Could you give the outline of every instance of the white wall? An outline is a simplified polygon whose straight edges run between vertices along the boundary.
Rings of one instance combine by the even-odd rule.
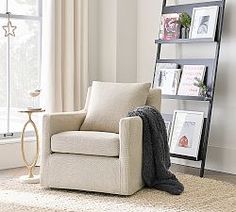
[[[138,22],[137,33],[138,36],[137,43],[137,79],[138,82],[143,82],[147,81],[151,82],[153,77],[153,73],[155,61],[156,51],[156,46],[154,43],[155,38],[156,40],[158,29],[158,23],[160,19],[160,15],[161,11],[160,2],[162,1],[148,0],[149,1],[142,0],[138,0],[138,4],[137,8],[138,12],[137,18]]]
[[[1,158],[0,163],[0,170],[8,169],[13,168],[21,167],[25,166],[25,164],[22,157],[21,150],[21,144],[19,139],[13,141],[11,140],[4,142],[5,141],[1,141],[0,148],[0,154]],[[25,153],[27,161],[31,163],[33,160],[35,156],[36,150],[36,143],[33,138],[30,138],[28,141],[26,138],[25,149]],[[27,176],[27,169],[25,173]],[[38,161],[39,162],[40,158]]]
[[[90,0],[90,12],[89,19],[90,27],[89,25],[90,42],[89,47],[90,51],[89,58],[90,63],[89,64],[90,80],[96,80],[118,82],[135,82],[137,77],[137,27],[137,15],[136,0],[128,0],[130,1],[122,0]]]
[[[136,82],[137,74],[137,0],[118,0],[117,3],[117,44],[116,42],[117,48],[117,61],[116,66],[117,64],[116,71],[116,82]]]
[[[96,23],[97,30],[96,34],[98,38],[98,45],[95,49],[97,56],[92,55],[97,59],[97,69],[92,71],[94,74],[91,79],[95,76],[97,80],[109,81],[128,82],[136,81],[141,82],[152,81],[156,50],[154,42],[158,34],[161,6],[162,1],[152,0],[131,0],[127,1],[123,0],[90,0],[97,2],[97,17],[93,24]],[[236,49],[236,29],[233,24],[236,17],[236,1],[232,0],[227,0],[225,23],[220,58],[220,63],[217,81],[215,102],[214,106],[212,128],[210,135],[207,164],[207,168],[236,174],[236,132],[234,123],[236,123],[236,102],[234,92],[236,89],[236,72],[234,71],[236,64],[234,49]],[[169,102],[163,101],[163,110],[173,105],[187,108],[191,106],[182,102],[173,104]],[[168,46],[166,53],[174,55],[181,54]],[[196,165],[187,161],[174,159],[173,162],[191,165]],[[202,108],[197,104],[195,108]]]

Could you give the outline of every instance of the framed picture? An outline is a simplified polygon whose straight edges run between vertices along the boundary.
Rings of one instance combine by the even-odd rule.
[[[178,90],[178,95],[193,96],[199,96],[200,92],[200,88],[194,85],[195,81],[196,83],[196,78],[200,80],[198,81],[204,81],[205,72],[206,70],[206,66],[204,65],[184,65]]]
[[[178,39],[180,36],[180,31],[179,14],[177,13],[172,13],[170,14],[163,14],[161,20],[160,30],[159,33],[159,38],[162,40],[171,40]]]
[[[174,113],[171,131],[170,136],[170,153],[180,155],[188,156],[193,157],[197,159],[198,155],[201,137],[204,119],[204,112],[203,112],[177,110]]]
[[[176,69],[180,66],[178,64],[174,63],[157,63],[156,69],[155,72],[154,84],[154,88],[159,87],[160,81],[160,70],[163,69]]]
[[[205,7],[193,8],[192,21],[190,31],[190,38],[193,39],[199,39],[204,38],[214,40],[215,36],[216,29],[217,23],[218,18],[219,8],[218,6],[208,6],[210,7]]]
[[[165,121],[165,128],[166,126],[167,136],[168,142],[170,145],[169,141],[169,137],[171,128],[171,122],[169,121]]]
[[[159,75],[159,83],[158,87],[161,88],[162,92],[162,94],[169,95],[176,95],[179,83],[179,81],[181,73],[181,69],[161,69]]]

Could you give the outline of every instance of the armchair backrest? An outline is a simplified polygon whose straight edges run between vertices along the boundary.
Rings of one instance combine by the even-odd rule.
[[[149,94],[147,98],[146,105],[153,106],[160,111],[161,109],[161,89],[160,89],[154,88],[156,89],[150,89]]]
[[[153,106],[160,111],[161,107],[161,89],[160,89],[154,88],[156,89],[150,89],[148,97],[146,103],[146,105]],[[88,108],[91,92],[91,87],[88,88],[88,89],[85,105],[84,109],[87,110]]]

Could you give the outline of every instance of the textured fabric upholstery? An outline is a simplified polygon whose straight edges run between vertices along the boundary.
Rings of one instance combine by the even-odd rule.
[[[101,192],[108,193],[120,194],[120,176],[121,178],[120,169],[121,165],[119,159],[113,157],[91,156],[83,155],[67,154],[63,154],[55,153],[50,155],[49,161],[48,178],[47,187],[56,188],[73,189],[91,191]]]
[[[75,154],[52,152],[52,149],[57,148],[60,144],[56,142],[59,135],[64,135],[72,133],[66,131],[77,131],[81,126],[85,118],[88,105],[90,104],[91,97],[88,92],[87,101],[87,105],[83,111],[68,113],[53,114],[45,115],[43,119],[42,150],[40,177],[41,178],[40,182],[43,187],[83,190],[110,193],[124,195],[130,195],[142,188],[143,184],[141,171],[142,167],[142,120],[138,117],[132,117],[122,118],[119,122],[119,134],[114,134],[119,140],[118,149],[118,156],[112,157],[97,155],[86,155],[78,153]],[[154,106],[158,109],[160,109],[160,90],[150,90],[150,93],[146,103]],[[93,151],[94,145],[92,144],[87,146],[86,151]],[[65,144],[63,151],[69,148],[64,141],[61,142]],[[79,141],[78,143],[82,142],[82,138],[75,138]],[[64,138],[71,143],[72,139]],[[77,145],[74,149],[79,149]],[[96,140],[91,140],[92,142]]]
[[[160,111],[161,109],[161,89],[150,89],[149,94],[147,98],[146,105],[153,106]]]
[[[127,117],[129,118],[124,118],[120,120],[119,126],[120,130],[120,156],[119,156],[121,164],[120,171],[121,169],[121,194],[129,195],[134,193],[138,190],[143,186],[141,170],[142,170],[142,121],[140,117]]]
[[[51,139],[51,148],[52,152],[59,153],[66,153],[77,154],[105,156],[118,157],[119,155],[119,135],[114,133],[97,132],[89,131],[66,131],[68,132],[64,132],[57,134],[53,135]]]
[[[84,110],[87,111],[88,110],[89,100],[90,102],[91,90],[91,85],[88,89],[85,103]]]
[[[160,89],[154,88],[156,89],[150,89],[149,92],[148,97],[147,95],[146,105],[153,106],[159,110],[160,112],[161,108],[161,89]],[[88,110],[89,100],[90,102],[91,91],[91,87],[88,88],[88,89],[86,101],[84,109],[86,111]]]
[[[49,158],[51,154],[51,139],[52,135],[62,132],[69,131],[78,130],[83,122],[86,115],[86,112],[82,111],[78,111],[78,112],[65,113],[61,113],[47,114],[43,116],[42,137],[42,148],[40,173],[41,181],[42,185],[48,185],[47,181],[48,179],[49,160]]]
[[[126,117],[127,113],[131,110],[139,106],[145,105],[151,84],[149,83],[118,83],[102,82],[98,82],[94,81],[92,85],[91,95],[85,120],[81,127],[81,131],[89,130],[94,131],[98,131],[118,133],[119,131],[119,123],[120,119]]]

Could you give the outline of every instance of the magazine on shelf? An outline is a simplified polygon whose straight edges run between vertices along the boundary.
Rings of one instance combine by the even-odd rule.
[[[160,86],[160,70],[163,69],[176,69],[180,66],[178,64],[174,63],[158,63],[156,67],[154,82],[154,83],[153,87],[156,88]]]
[[[169,95],[175,95],[177,94],[177,90],[178,88],[181,71],[181,69],[162,69],[160,70],[159,87],[161,88],[162,92],[162,94]]]
[[[160,27],[159,38],[162,40],[171,40],[178,39],[180,36],[180,26],[179,17],[180,17],[178,13],[173,13],[169,14],[163,14],[161,18],[161,23]]]
[[[194,85],[195,82],[196,84],[196,78],[197,78],[201,81],[205,80],[204,79],[206,68],[206,66],[204,65],[184,65],[178,91],[178,95],[193,96],[199,96],[200,88]]]

